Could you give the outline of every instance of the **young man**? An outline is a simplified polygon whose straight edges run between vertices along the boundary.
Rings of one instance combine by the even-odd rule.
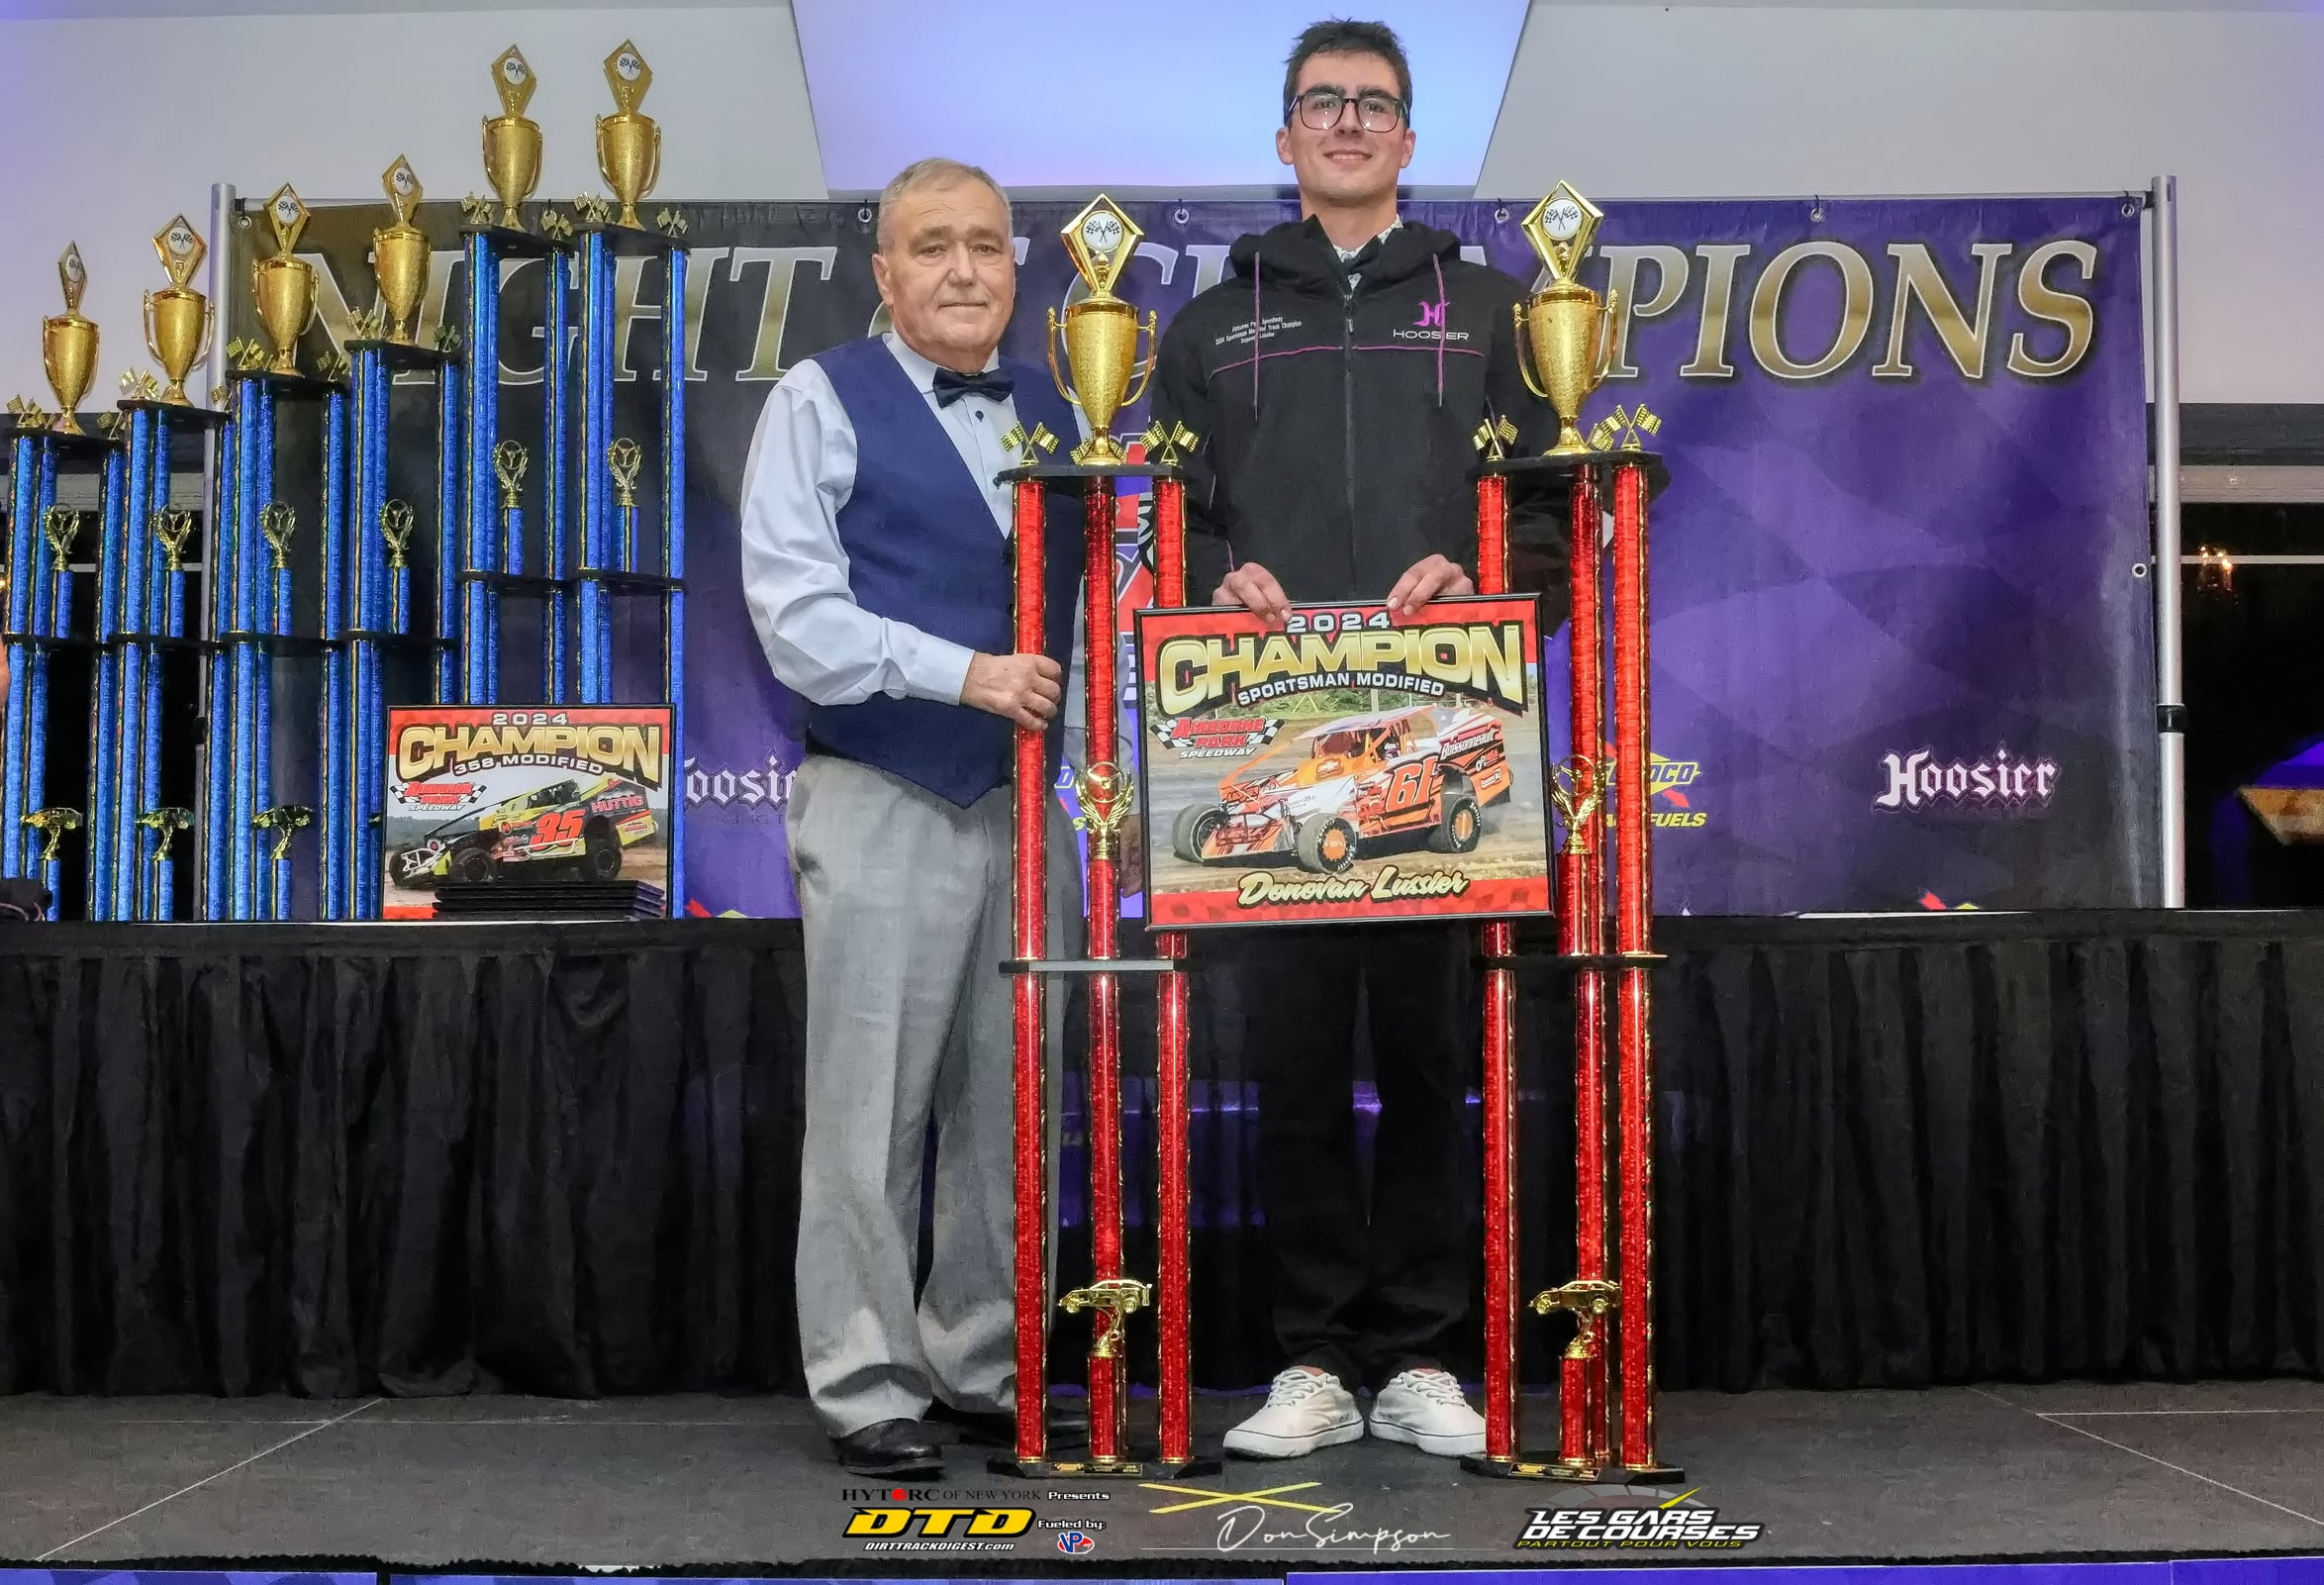
[[[1398,181],[1413,150],[1410,72],[1396,34],[1381,24],[1332,20],[1307,28],[1288,59],[1278,155],[1298,176],[1303,219],[1235,243],[1231,276],[1184,308],[1165,333],[1155,384],[1157,419],[1188,424],[1202,439],[1188,486],[1189,587],[1280,622],[1293,600],[1384,599],[1401,611],[1475,591],[1474,434],[1488,418],[1507,418],[1534,450],[1547,447],[1555,424],[1519,375],[1510,309],[1522,290],[1509,276],[1461,260],[1456,237],[1398,219]],[[1261,1191],[1276,1281],[1275,1328],[1290,1361],[1263,1408],[1226,1435],[1227,1450],[1252,1457],[1292,1457],[1366,1434],[1354,1391],[1372,1388],[1371,1435],[1449,1456],[1484,1450],[1484,1423],[1439,1361],[1468,1312],[1478,1249],[1476,1165],[1465,1100],[1477,1051],[1468,1007],[1473,930],[1415,923],[1264,931],[1232,941],[1251,1011],[1245,1040],[1260,1087]],[[1365,1008],[1380,1107],[1368,1205],[1351,1116],[1357,1008]],[[1545,551],[1543,572],[1563,565],[1557,515],[1529,498],[1512,503],[1512,535]]]
[[[796,1297],[808,1391],[844,1468],[867,1476],[934,1477],[942,1466],[922,1416],[952,1418],[987,1439],[1010,1441],[1015,1401],[1011,987],[998,968],[1011,943],[1011,727],[1057,728],[1082,557],[1075,536],[1050,537],[1047,652],[1012,654],[1011,491],[994,480],[1013,460],[1001,438],[1019,420],[1070,435],[1075,420],[1044,372],[997,356],[1016,294],[1008,200],[981,169],[933,158],[902,171],[880,200],[874,272],[895,329],[800,362],[771,392],[752,446],[743,488],[741,560],[747,603],[776,678],[809,701],[806,758],[793,783],[787,825],[803,919],[808,988],[806,1105]],[[932,1265],[915,1297],[925,1136],[932,1120],[937,1135]]]

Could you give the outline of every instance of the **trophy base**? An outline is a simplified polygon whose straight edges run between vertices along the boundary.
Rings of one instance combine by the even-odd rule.
[[[1473,966],[1513,970],[1544,969],[1567,971],[1654,968],[1668,961],[1667,954],[1648,951],[1632,952],[1579,953],[1533,952],[1475,956]]]
[[[1126,1457],[1102,1460],[1085,1456],[1079,1459],[1022,1459],[1011,1454],[993,1456],[986,1465],[990,1473],[1028,1479],[1114,1480],[1175,1480],[1218,1474],[1222,1466],[1217,1459],[1199,1456],[1170,1461],[1156,1457]]]
[[[539,575],[481,570],[463,570],[458,574],[460,581],[481,585],[507,597],[544,599],[571,592],[575,586],[575,580],[555,578]]]
[[[208,639],[190,635],[172,635],[145,633],[124,633],[116,636],[108,644],[125,647],[135,645],[165,652],[206,655],[215,651],[216,647]]]
[[[608,568],[584,568],[577,574],[578,582],[600,584],[607,592],[617,595],[661,595],[684,591],[686,586],[684,578],[673,578],[659,574]]]
[[[1587,469],[1610,469],[1623,463],[1636,464],[1644,467],[1649,498],[1660,494],[1670,482],[1667,464],[1661,453],[1641,450],[1598,450],[1587,448],[1578,453],[1553,452],[1536,456],[1516,456],[1480,462],[1480,475],[1530,476],[1544,473],[1567,479]],[[1601,479],[1601,487],[1610,480]]]
[[[1184,970],[1185,964],[1179,960],[1158,958],[1077,959],[1039,959],[1008,958],[1001,963],[1002,973],[1009,975],[1075,975],[1171,973]]]
[[[294,371],[285,372],[270,367],[251,371],[236,371],[229,377],[235,381],[256,381],[264,383],[278,399],[305,400],[322,400],[349,394],[345,384]]]
[[[225,630],[214,635],[211,642],[214,648],[247,646],[277,656],[296,658],[312,658],[328,654],[341,647],[342,641],[314,635],[276,634],[244,630]]]
[[[439,349],[423,346],[412,341],[380,340],[351,340],[345,344],[344,350],[351,356],[375,351],[387,367],[394,370],[435,370],[459,359]]]
[[[585,223],[576,227],[576,238],[601,237],[606,251],[616,257],[662,257],[689,250],[682,240],[645,229],[637,223],[633,210],[625,222]]]
[[[96,458],[114,450],[116,443],[107,437],[87,434],[79,430],[66,431],[55,427],[26,427],[0,421],[0,436],[9,439],[28,439],[44,443],[54,456],[70,459]]]
[[[571,251],[571,244],[536,232],[495,223],[462,227],[459,236],[483,238],[496,255],[544,257],[554,253]]]
[[[350,628],[342,631],[339,637],[349,644],[369,644],[385,649],[417,652],[432,652],[456,648],[456,642],[428,635],[381,630],[357,629]]]
[[[124,413],[150,413],[166,419],[174,426],[180,425],[197,430],[222,428],[231,421],[231,415],[220,410],[186,401],[163,399],[139,399],[119,402],[118,407]]]
[[[1465,1455],[1459,1460],[1463,1471],[1489,1478],[1517,1481],[1543,1481],[1574,1485],[1666,1486],[1684,1484],[1685,1472],[1673,1466],[1658,1465],[1647,1468],[1628,1468],[1618,1465],[1598,1466],[1571,1464],[1549,1453],[1522,1453],[1509,1458],[1496,1458],[1489,1455]]]
[[[1008,469],[997,476],[1005,483],[1031,479],[1067,481],[1116,477],[1179,478],[1185,476],[1181,468],[1146,462],[1046,462]]]
[[[0,633],[0,645],[40,652],[64,652],[82,650],[93,650],[104,646],[97,640],[84,636],[67,635],[59,636],[7,631]]]
[[[1549,1453],[1520,1453],[1509,1457],[1496,1457],[1485,1454],[1463,1455],[1458,1462],[1465,1472],[1495,1479],[1525,1481],[1552,1481],[1571,1484],[1598,1484],[1604,1473],[1596,1465],[1570,1464]]]

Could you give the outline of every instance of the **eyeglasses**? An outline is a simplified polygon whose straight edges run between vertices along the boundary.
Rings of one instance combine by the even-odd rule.
[[[1298,96],[1295,103],[1300,120],[1309,130],[1323,132],[1337,128],[1350,96],[1335,88],[1315,87]],[[1399,98],[1382,93],[1368,92],[1354,97],[1359,125],[1367,133],[1386,133],[1396,130],[1404,121],[1405,106]]]

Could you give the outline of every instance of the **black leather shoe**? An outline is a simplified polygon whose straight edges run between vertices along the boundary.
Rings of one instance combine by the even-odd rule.
[[[1016,1446],[1017,1430],[1015,1413],[961,1410],[940,1402],[930,1404],[928,1418],[958,1428],[964,1443],[1008,1449]],[[1055,1446],[1087,1445],[1088,1424],[1085,1412],[1052,1407],[1048,1419],[1048,1440]]]
[[[942,1474],[941,1454],[920,1422],[903,1419],[880,1422],[843,1436],[831,1437],[834,1453],[843,1468],[852,1473],[880,1477],[936,1477]]]

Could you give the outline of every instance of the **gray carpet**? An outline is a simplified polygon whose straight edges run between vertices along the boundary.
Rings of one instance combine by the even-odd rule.
[[[1574,1556],[1515,1547],[1534,1507],[1619,1507],[1669,1498],[1483,1481],[1410,1449],[1368,1440],[1282,1465],[1235,1462],[1183,1493],[1124,1483],[1028,1486],[986,1474],[982,1449],[959,1448],[942,1485],[916,1501],[1032,1507],[1037,1528],[987,1556],[872,1553],[844,1532],[862,1482],[839,1472],[801,1400],[677,1397],[587,1402],[504,1397],[429,1400],[59,1399],[0,1398],[0,1560],[53,1565],[260,1557],[368,1560],[420,1568],[464,1562],[953,1573],[1059,1566],[1092,1573],[1551,1562]],[[1715,1506],[1719,1522],[1761,1525],[1761,1538],[1735,1551],[1590,1552],[1591,1559],[1652,1563],[2324,1551],[2324,1383],[2285,1380],[2235,1384],[2004,1387],[1910,1392],[1677,1394],[1663,1400],[1664,1452],[1691,1474],[1687,1506]],[[1199,1409],[1208,1440],[1257,1404],[1252,1397],[1210,1397]],[[1060,1527],[1081,1522],[1089,1542],[1069,1557],[1056,1545]],[[1532,1402],[1526,1423],[1547,1437],[1552,1406]],[[1106,1493],[1098,1502],[1049,1497],[1065,1489]]]

